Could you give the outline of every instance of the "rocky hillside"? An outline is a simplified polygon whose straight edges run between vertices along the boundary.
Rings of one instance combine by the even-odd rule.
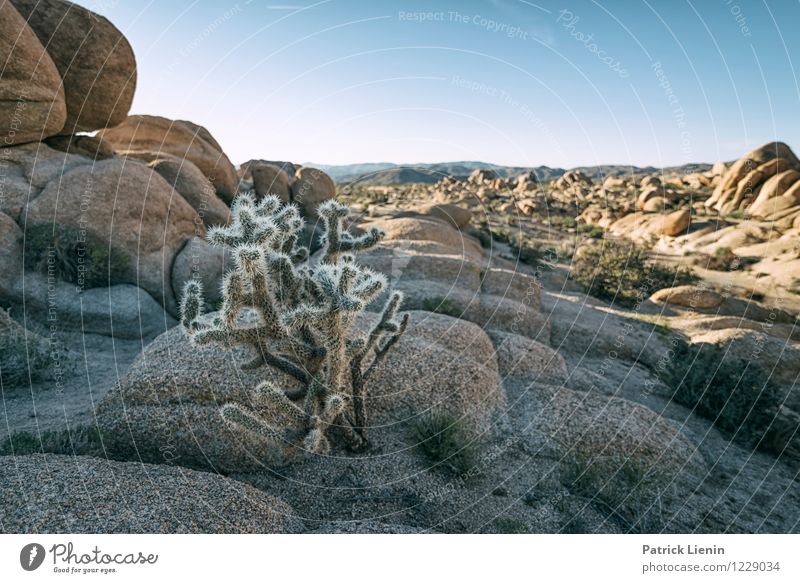
[[[0,435],[0,529],[4,532],[444,532],[449,533],[796,532],[800,523],[800,393],[800,335],[796,326],[800,297],[800,165],[787,144],[769,143],[733,163],[683,170],[590,173],[579,169],[546,176],[534,169],[465,168],[423,184],[337,184],[324,169],[285,161],[251,159],[236,169],[215,137],[195,122],[129,113],[137,69],[131,47],[110,21],[63,0],[14,0],[1,5],[3,30],[0,57],[13,66],[0,84],[0,120],[6,137],[0,148],[0,265],[0,381],[4,404]],[[284,412],[321,424],[319,416],[292,407],[298,373],[279,356],[222,346],[196,346],[178,323],[180,294],[187,281],[203,282],[209,322],[229,313],[221,292],[225,272],[253,258],[207,242],[224,225],[256,229],[230,202],[243,192],[257,205],[270,200],[296,205],[305,222],[292,244],[308,244],[308,270],[325,275],[319,204],[335,197],[348,205],[344,246],[376,228],[386,235],[356,261],[387,278],[385,293],[403,291],[405,332],[369,373],[369,450],[355,453],[338,443],[328,452],[287,454],[268,439],[236,430],[219,415],[223,404],[269,413],[255,388],[265,381],[285,390]],[[380,317],[371,303],[351,324],[356,336],[374,329]],[[354,336],[334,346],[344,355],[359,351],[368,341]],[[247,297],[284,293],[227,280]],[[336,388],[356,399],[352,384]],[[271,233],[254,230],[248,234],[269,240]]]

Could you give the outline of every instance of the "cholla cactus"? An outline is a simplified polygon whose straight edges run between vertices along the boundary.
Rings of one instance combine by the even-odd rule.
[[[301,381],[302,390],[287,391],[263,381],[254,390],[254,403],[279,411],[289,426],[262,418],[257,412],[234,402],[222,405],[221,416],[233,426],[269,440],[290,444],[312,452],[326,452],[331,448],[327,433],[333,427],[354,451],[367,447],[366,379],[406,329],[408,316],[397,318],[402,299],[400,292],[391,294],[374,329],[362,337],[351,335],[353,320],[386,286],[385,276],[355,263],[353,254],[376,245],[384,235],[377,228],[357,237],[346,231],[343,222],[348,213],[347,207],[331,199],[317,208],[324,227],[322,258],[315,266],[308,263],[308,249],[298,245],[298,234],[305,224],[295,205],[281,206],[279,198],[270,195],[257,202],[248,194],[242,194],[233,202],[231,226],[210,228],[207,238],[213,244],[233,247],[236,267],[224,277],[222,311],[211,319],[202,318],[202,287],[196,279],[186,283],[181,304],[181,324],[196,346],[218,343],[230,348],[241,344],[252,346],[256,357],[244,367],[254,369],[268,364]]]

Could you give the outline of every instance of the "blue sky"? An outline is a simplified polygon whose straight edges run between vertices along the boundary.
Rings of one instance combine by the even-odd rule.
[[[662,0],[529,2],[523,0],[374,2],[342,0],[211,1],[207,0],[136,1],[130,0],[81,0],[81,4],[109,18],[131,41],[138,63],[138,84],[132,111],[190,120],[208,127],[236,164],[253,157],[334,164],[388,161],[401,163],[472,160],[527,166],[546,165],[567,167],[610,163],[660,166],[731,159],[764,142],[778,138],[800,150],[800,73],[799,0]]]

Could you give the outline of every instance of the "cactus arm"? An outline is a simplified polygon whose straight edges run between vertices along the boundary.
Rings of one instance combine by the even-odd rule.
[[[273,441],[285,441],[285,432],[279,429],[273,427],[244,407],[235,403],[227,403],[221,407],[220,414],[225,421],[232,426],[241,428],[261,438]]]
[[[183,290],[182,298],[179,309],[180,319],[182,326],[187,333],[192,333],[197,327],[197,321],[203,312],[203,293],[201,281],[192,279],[185,283]]]
[[[377,366],[406,330],[408,322],[408,314],[404,314],[399,324],[395,319],[403,299],[402,293],[395,291],[388,300],[381,314],[380,320],[370,332],[365,342],[359,346],[360,350],[354,355],[350,363],[350,371],[353,394],[353,405],[356,429],[366,438],[367,416],[367,394],[365,388],[367,380]],[[375,352],[372,362],[363,371],[363,361],[370,352]],[[389,334],[389,337],[382,347],[378,348],[381,339]]]

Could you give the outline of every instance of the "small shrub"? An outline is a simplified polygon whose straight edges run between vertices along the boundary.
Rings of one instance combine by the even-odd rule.
[[[124,281],[129,272],[130,264],[128,256],[107,242],[87,232],[82,231],[76,227],[61,225],[36,224],[27,226],[25,233],[24,265],[26,269],[49,275],[51,270],[54,276],[66,282],[82,285],[87,288],[104,287]]]
[[[734,271],[742,269],[744,265],[742,258],[738,256],[728,247],[718,247],[715,251],[708,259],[704,266],[708,269],[718,271]]]
[[[17,432],[0,442],[0,455],[26,455],[40,453],[48,453],[68,455],[91,455],[104,456],[103,444],[107,440],[97,427],[80,426],[71,430],[43,431],[38,434],[34,434],[27,432]]]
[[[509,229],[505,227],[501,228],[493,227],[489,227],[489,232],[491,236],[495,241],[503,243],[509,243],[510,233]]]
[[[559,260],[563,262],[572,263],[575,254],[577,250],[575,242],[571,240],[561,242],[555,250],[554,248],[554,254]]]
[[[577,454],[569,463],[565,464],[562,479],[565,486],[576,496],[585,498],[606,512],[630,533],[659,532],[663,527],[664,519],[661,514],[661,499],[667,486],[671,481],[657,466],[648,466],[640,460],[612,456],[593,458]]]
[[[420,309],[457,318],[461,318],[465,310],[455,301],[446,297],[440,296],[436,297],[426,298],[420,303]]]
[[[735,210],[725,215],[725,219],[741,220],[749,218],[745,211],[741,210]]]
[[[474,437],[465,427],[462,420],[448,413],[440,412],[431,412],[418,417],[413,425],[411,438],[414,444],[425,458],[440,468],[444,468],[458,475],[467,475],[476,465],[478,458],[478,447]]]
[[[509,238],[509,244],[517,260],[521,262],[535,267],[542,263],[547,252],[536,244],[526,239],[524,235],[520,233],[516,233]]]
[[[612,301],[622,306],[633,306],[642,301],[654,292],[660,289],[694,282],[697,278],[682,269],[676,270],[662,266],[652,261],[647,260],[645,250],[629,241],[608,239],[601,243],[584,246],[578,249],[574,255],[570,277],[584,288],[589,294],[601,299]]]
[[[466,232],[470,235],[476,238],[484,249],[491,248],[492,244],[492,237],[490,233],[485,230],[475,228],[471,228]]]
[[[753,361],[748,361],[726,355],[723,347],[707,344],[694,345],[682,342],[675,348],[671,366],[659,371],[662,380],[674,390],[672,399],[713,421],[716,426],[739,441],[751,446],[758,445],[765,450],[779,453],[785,444],[779,446],[786,431],[776,416],[784,397],[777,386],[771,381],[769,373]]]
[[[558,259],[560,255],[558,250],[551,246],[545,246],[539,241],[532,240],[529,234],[521,231],[516,231],[508,237],[507,242],[513,253],[510,259],[515,259],[523,263],[536,267],[544,263],[552,263]]]
[[[30,380],[37,380],[44,377],[50,365],[50,361],[45,341],[34,333],[28,331],[11,319],[5,310],[0,309],[0,378],[4,386],[26,383]]]
[[[575,217],[569,215],[561,217],[557,220],[552,221],[556,224],[566,228],[575,228],[577,225],[577,221]]]
[[[596,225],[582,225],[582,227],[589,227],[580,229],[578,231],[593,239],[601,239],[605,236],[605,231],[603,228]]]

